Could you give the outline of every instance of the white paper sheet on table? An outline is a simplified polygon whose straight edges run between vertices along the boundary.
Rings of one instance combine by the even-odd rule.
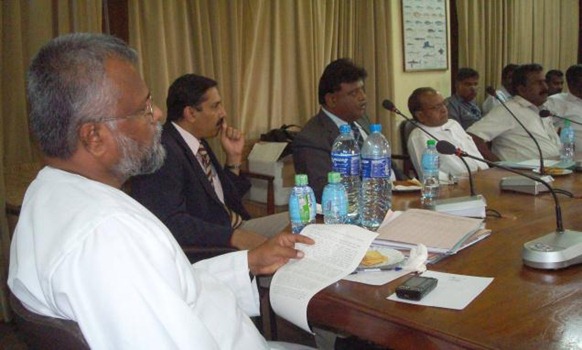
[[[365,284],[378,286],[383,285],[414,271],[401,269],[402,270],[390,270],[384,271],[366,272],[362,272],[354,274],[350,274],[342,279],[346,280]]]
[[[462,275],[453,274],[431,271],[426,271],[421,275],[427,277],[433,277],[438,279],[438,283],[436,288],[428,294],[420,301],[415,301],[398,298],[395,293],[389,296],[388,300],[412,304],[462,310],[476,298],[493,280],[493,278]]]
[[[354,271],[361,261],[371,243],[378,234],[353,225],[321,225],[313,224],[303,229],[302,234],[312,238],[316,243],[312,245],[295,244],[297,249],[302,250],[305,254],[304,258],[297,260],[292,260],[277,271],[273,277],[270,287],[270,301],[274,311],[280,316],[311,333],[307,320],[307,307],[310,300],[316,293],[339,280]]]

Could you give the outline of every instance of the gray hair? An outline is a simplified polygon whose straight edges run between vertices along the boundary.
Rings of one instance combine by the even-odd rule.
[[[119,162],[112,169],[117,175],[123,178],[128,178],[132,176],[152,173],[159,169],[164,163],[166,152],[161,143],[162,125],[157,123],[152,142],[150,145],[141,145],[136,141],[120,132],[117,127],[115,121],[110,121],[106,123],[110,128],[117,143],[119,151],[121,155]]]
[[[107,59],[113,57],[125,60],[133,64],[137,63],[137,53],[120,39],[109,35],[90,33],[74,33],[55,38],[40,49],[29,67],[27,78],[27,91],[30,108],[30,126],[44,154],[50,157],[69,159],[76,150],[78,139],[78,131],[82,124],[90,122],[98,122],[113,115],[118,92],[105,72],[105,63]]]

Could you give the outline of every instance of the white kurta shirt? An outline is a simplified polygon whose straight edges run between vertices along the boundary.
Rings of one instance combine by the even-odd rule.
[[[567,118],[578,123],[582,123],[582,99],[569,93],[562,93],[553,95],[548,98],[548,101],[544,104],[546,108],[556,115]],[[582,125],[571,123],[571,125],[575,132],[576,138],[576,150],[582,150]],[[564,120],[555,117],[554,124],[560,127],[564,125]]]
[[[91,349],[265,349],[268,345],[247,315],[258,315],[259,301],[255,282],[249,281],[247,251],[232,253],[191,265],[168,229],[150,212],[122,191],[84,177],[45,166],[27,191],[11,247],[8,284],[13,292],[30,311],[43,315],[77,321]]]
[[[420,124],[426,130],[440,140],[445,140],[473,156],[481,158],[482,157],[470,135],[469,136],[456,120],[450,119],[443,126],[431,127]],[[425,133],[420,128],[415,128],[411,133],[408,140],[407,146],[410,157],[419,177],[422,178],[422,167],[421,162],[422,154],[427,146],[427,140],[433,139]],[[448,180],[448,175],[451,174],[455,176],[459,176],[467,173],[467,169],[460,158],[455,155],[444,155],[440,154],[440,171],[439,178],[442,180]],[[488,169],[488,165],[470,158],[464,158],[472,172],[479,170]]]
[[[502,160],[511,161],[521,161],[535,159],[539,159],[539,153],[534,142],[519,124],[501,104],[491,110],[488,114],[469,128],[467,132],[475,135],[487,142],[492,141],[492,152]],[[561,146],[559,138],[554,128],[551,118],[540,118],[539,109],[528,101],[521,97],[516,95],[505,104],[532,134],[539,144],[544,158],[558,157]]]

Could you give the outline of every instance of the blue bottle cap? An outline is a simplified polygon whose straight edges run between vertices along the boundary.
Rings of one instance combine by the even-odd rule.
[[[351,133],[351,127],[347,124],[342,124],[339,129],[341,134],[346,134]]]
[[[370,126],[370,130],[372,133],[377,132],[381,132],[382,128],[381,124],[371,124]]]

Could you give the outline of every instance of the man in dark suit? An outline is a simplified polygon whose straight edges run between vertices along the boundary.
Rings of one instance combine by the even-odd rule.
[[[327,173],[332,170],[331,153],[333,143],[339,135],[339,126],[346,123],[351,125],[356,140],[360,139],[360,145],[370,132],[370,121],[365,114],[367,103],[364,87],[364,81],[367,76],[366,70],[353,64],[351,60],[343,58],[332,62],[326,67],[319,81],[319,100],[321,107],[319,113],[310,119],[293,141],[293,152],[294,164],[296,173],[304,173],[308,175],[309,184],[313,188],[318,202],[320,203],[323,189],[327,183]],[[401,178],[402,174],[392,165],[396,177]]]
[[[252,220],[242,204],[242,196],[250,189],[250,182],[239,173],[245,139],[240,131],[227,125],[225,112],[217,86],[217,82],[208,78],[192,74],[187,74],[177,79],[169,89],[167,100],[168,119],[163,128],[162,141],[167,153],[164,165],[155,173],[134,178],[131,185],[132,196],[140,202],[163,221],[181,245],[214,246],[230,246],[240,249],[249,249],[255,247],[284,228],[288,223],[287,212]],[[226,162],[224,169],[205,139],[218,136],[222,147],[226,155]]]

